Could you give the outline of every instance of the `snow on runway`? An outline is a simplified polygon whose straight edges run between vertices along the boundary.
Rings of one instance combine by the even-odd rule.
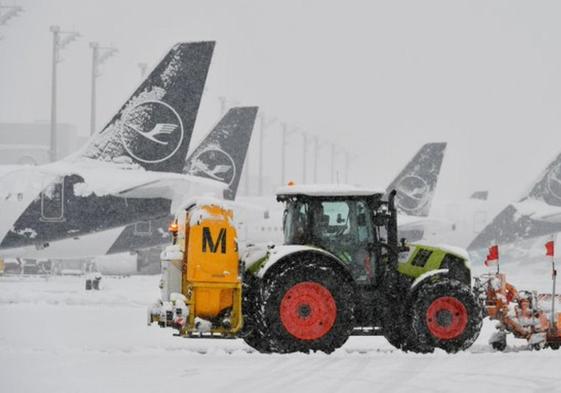
[[[557,371],[561,362],[561,351],[544,350],[537,352],[525,351],[523,341],[510,340],[506,353],[495,353],[488,348],[487,341],[493,330],[492,323],[486,323],[480,338],[469,351],[451,356],[441,351],[427,355],[403,353],[392,348],[382,337],[354,337],[341,349],[330,355],[321,354],[264,355],[255,352],[240,340],[187,339],[174,337],[171,330],[146,326],[146,306],[158,297],[158,276],[120,278],[104,277],[102,291],[85,292],[82,277],[0,277],[0,392],[162,392],[168,389],[213,392],[385,392],[455,392],[459,391],[496,392],[561,392],[561,378]]]

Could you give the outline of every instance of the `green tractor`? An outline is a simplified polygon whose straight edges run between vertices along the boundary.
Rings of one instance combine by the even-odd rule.
[[[243,282],[243,314],[244,326],[241,335],[248,344],[260,351],[281,353],[319,351],[329,353],[342,346],[351,335],[384,335],[392,345],[405,351],[432,352],[436,347],[452,353],[468,348],[478,337],[482,322],[482,312],[471,286],[471,272],[467,255],[461,250],[407,243],[398,237],[397,212],[394,204],[395,190],[384,201],[382,192],[347,187],[289,186],[277,192],[277,200],[285,203],[284,224],[284,245],[269,246],[266,254],[256,257],[241,257],[245,267]]]

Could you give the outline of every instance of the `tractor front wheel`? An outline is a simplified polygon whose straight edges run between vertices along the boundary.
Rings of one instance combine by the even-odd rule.
[[[263,321],[271,341],[273,351],[282,353],[320,351],[330,353],[344,344],[352,331],[354,306],[353,287],[348,281],[338,275],[336,270],[328,263],[309,256],[310,260],[304,260],[297,264],[292,264],[268,278],[263,295],[263,305],[261,309]]]
[[[412,304],[412,327],[420,348],[440,348],[452,353],[466,349],[472,345],[479,335],[482,323],[482,313],[479,305],[472,292],[470,287],[459,281],[445,278],[438,281],[425,283],[417,292],[415,299]]]

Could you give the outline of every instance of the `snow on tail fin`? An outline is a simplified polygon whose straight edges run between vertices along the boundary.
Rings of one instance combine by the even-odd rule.
[[[386,192],[397,189],[396,205],[400,213],[412,216],[428,216],[436,187],[446,146],[446,143],[429,143],[422,146],[418,152],[387,188]]]
[[[183,169],[214,48],[215,42],[197,42],[195,43],[180,43],[174,46],[131,96],[117,113],[101,131],[93,135],[80,155],[85,158],[118,163],[138,165],[152,171],[171,172],[180,173]]]
[[[521,202],[527,199],[533,199],[545,202],[546,204],[554,206],[561,206],[561,152],[545,169],[538,177],[529,188],[529,190],[521,197],[520,202]]]
[[[561,154],[559,154],[545,169],[522,196],[517,203],[510,204],[501,211],[475,238],[467,248],[473,250],[485,248],[492,242],[499,244],[506,244],[556,233],[561,232]]]
[[[226,183],[230,186],[224,192],[224,199],[235,199],[240,179],[252,133],[258,109],[257,107],[238,107],[230,109],[214,128],[188,158],[183,172],[191,175],[213,179]]]

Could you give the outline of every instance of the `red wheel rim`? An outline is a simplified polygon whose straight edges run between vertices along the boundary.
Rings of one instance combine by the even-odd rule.
[[[443,340],[450,340],[460,336],[464,332],[468,322],[468,313],[466,308],[463,303],[456,298],[452,297],[441,297],[434,300],[428,309],[426,315],[427,326],[431,334],[437,338]]]
[[[291,287],[285,294],[280,305],[280,316],[282,324],[289,333],[295,337],[302,340],[313,340],[321,338],[330,331],[335,322],[337,314],[337,309],[335,301],[330,291],[322,285],[315,282],[302,282]]]

